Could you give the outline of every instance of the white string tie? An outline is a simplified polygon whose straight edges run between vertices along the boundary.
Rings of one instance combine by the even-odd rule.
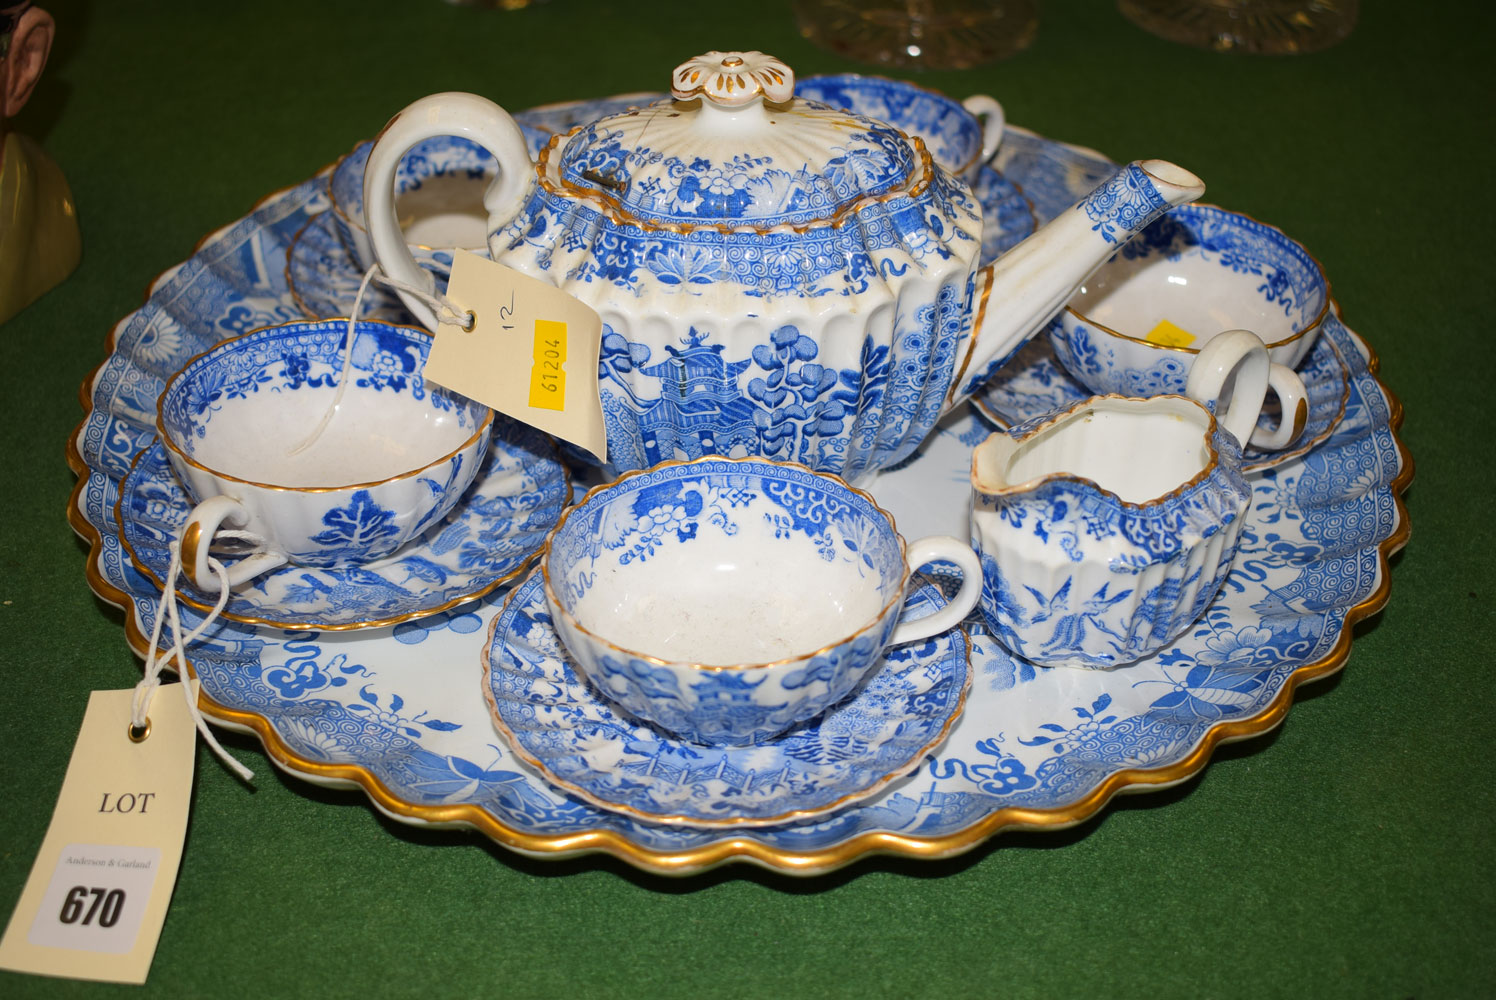
[[[209,556],[209,564],[219,579],[219,595],[214,607],[198,627],[183,635],[175,594],[177,581],[182,569],[179,543],[174,539],[169,545],[171,560],[161,602],[156,615],[142,679],[136,686],[132,700],[131,725],[134,732],[144,731],[148,721],[147,713],[152,699],[160,683],[160,674],[169,659],[175,658],[187,707],[197,729],[214,754],[245,782],[251,781],[254,773],[226,751],[217,740],[200,712],[190,682],[185,647],[202,636],[217,619],[226,606],[230,593],[227,570],[220,561]],[[169,655],[163,657],[160,642],[165,618],[171,619],[173,642]],[[246,532],[225,532],[224,536],[244,536],[236,540],[254,542],[256,537]]]
[[[213,609],[196,628],[183,635],[176,597],[176,584],[182,570],[179,540],[169,543],[170,565],[154,624],[143,677],[136,687],[132,701],[131,724],[134,733],[145,730],[149,705],[160,684],[161,669],[174,657],[189,712],[207,745],[222,762],[247,783],[254,773],[222,748],[199,711],[190,684],[185,648],[202,636],[224,611],[231,593],[226,567],[210,555],[207,562],[219,579],[219,593]],[[429,305],[442,323],[450,323],[470,331],[475,319],[470,311],[458,309],[446,296],[388,277],[376,262],[364,273],[348,319],[343,362],[333,400],[312,432],[288,453],[297,456],[320,438],[340,405],[350,373],[357,320],[370,282],[377,279],[387,286],[411,295]],[[263,539],[251,532],[221,528],[211,543],[215,549],[253,550],[263,547]],[[165,620],[171,622],[172,646],[169,652],[159,647]]]
[[[441,323],[458,325],[465,330],[471,330],[474,320],[473,312],[458,309],[447,297],[390,277],[384,273],[379,263],[375,262],[366,271],[358,288],[348,320],[343,361],[334,398],[317,424],[307,436],[289,452],[290,456],[299,455],[319,439],[335,414],[342,400],[351,367],[356,321],[362,310],[362,303],[371,281],[376,279],[387,286],[414,296],[429,306],[437,316]]]

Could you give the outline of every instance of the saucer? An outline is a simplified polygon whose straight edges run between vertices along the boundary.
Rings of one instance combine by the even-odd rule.
[[[687,741],[628,716],[580,677],[553,627],[538,570],[512,592],[493,624],[485,660],[485,694],[495,725],[514,751],[553,783],[602,808],[654,822],[706,827],[773,825],[825,813],[867,797],[916,767],[940,744],[963,708],[971,680],[968,640],[960,628],[889,650],[882,665],[849,700],[761,745],[717,748]],[[946,603],[934,585],[924,582],[906,601],[905,612],[915,618]]]
[[[1042,333],[1029,343],[1000,371],[974,394],[971,402],[983,417],[1004,430],[1093,395],[1083,386],[1074,380],[1058,361],[1046,334]],[[1344,418],[1350,390],[1350,375],[1346,362],[1329,338],[1321,336],[1297,371],[1306,387],[1309,412],[1304,430],[1292,448],[1269,452],[1249,447],[1243,450],[1243,471],[1250,472],[1273,468],[1307,453],[1329,438]]]
[[[360,566],[334,569],[288,565],[258,577],[235,590],[222,616],[233,621],[291,629],[344,630],[388,625],[445,610],[480,596],[516,577],[537,553],[570,497],[570,483],[548,440],[539,432],[496,415],[495,431],[485,463],[469,492],[445,520],[392,556]],[[169,573],[170,544],[194,506],[172,471],[160,440],[139,452],[121,484],[115,513],[123,546],[136,569],[161,590]],[[215,599],[182,580],[178,588],[179,599],[201,610],[212,609]]]
[[[312,217],[296,236],[288,249],[285,274],[291,297],[304,314],[314,318],[347,316],[351,310],[363,277],[352,254],[338,233],[337,220],[330,210]],[[394,291],[374,280],[365,293],[358,318],[410,323],[410,314]],[[444,292],[449,274],[433,270],[439,292]]]
[[[878,794],[808,822],[746,829],[659,824],[596,807],[551,785],[502,746],[471,674],[477,636],[503,603],[498,593],[392,628],[316,636],[218,620],[190,650],[190,670],[203,686],[202,712],[213,724],[253,731],[277,766],[311,785],[357,786],[381,814],[408,825],[471,829],[502,848],[540,859],[605,853],[651,872],[679,876],[731,863],[751,863],[799,877],[826,873],[876,854],[918,859],[951,858],[1011,829],[1060,830],[1091,818],[1119,793],[1172,787],[1203,770],[1217,745],[1273,730],[1292,711],[1297,687],[1337,673],[1354,653],[1355,624],[1382,609],[1392,592],[1389,557],[1407,542],[1411,526],[1401,495],[1413,477],[1412,459],[1400,437],[1403,408],[1378,381],[1375,350],[1332,311],[1323,330],[1352,374],[1344,418],[1314,451],[1252,477],[1255,494],[1236,569],[1200,623],[1170,650],[1118,671],[1039,670],[1010,656],[979,624],[968,627],[975,682],[947,740],[914,777],[891,783]],[[159,589],[135,569],[120,539],[115,498],[134,454],[151,444],[162,377],[226,336],[298,316],[281,269],[263,263],[284,258],[294,236],[328,205],[325,177],[316,177],[268,197],[247,216],[206,237],[195,254],[157,277],[147,301],[115,324],[104,363],[85,382],[83,421],[68,442],[68,465],[79,475],[68,504],[68,521],[89,545],[85,576],[98,597],[123,609],[130,648],[143,656],[161,604]],[[874,476],[867,487],[909,536],[968,531],[970,451],[991,429],[967,407],[959,407],[906,464]],[[996,162],[1032,202],[1041,221],[1057,216],[1117,168],[1100,154],[1009,125]],[[184,625],[200,625],[202,613],[183,606]]]
[[[345,316],[351,311],[362,276],[353,255],[339,235],[336,217],[329,210],[312,217],[295,237],[287,252],[286,279],[292,299],[307,316],[315,318]],[[984,210],[981,264],[986,265],[1033,233],[1037,225],[1032,207],[1018,186],[990,167],[984,166],[972,188]],[[376,281],[366,291],[359,318],[409,323],[412,318],[395,292]],[[437,293],[444,293],[449,272],[429,267],[435,277]],[[450,264],[450,254],[439,250],[437,263]]]
[[[983,227],[980,266],[986,266],[1035,232],[1037,225],[1035,209],[1018,185],[990,165],[983,165],[972,185],[972,189],[982,208]]]

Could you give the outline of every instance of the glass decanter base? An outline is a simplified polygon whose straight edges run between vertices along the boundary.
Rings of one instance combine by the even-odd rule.
[[[1149,32],[1172,41],[1220,51],[1241,51],[1264,54],[1301,54],[1317,51],[1338,43],[1352,30],[1358,16],[1360,0],[1118,0],[1118,8],[1127,18]]]
[[[1014,55],[1032,43],[1039,23],[1035,0],[871,0],[795,0],[795,13],[801,34],[823,48],[860,61],[907,69],[963,69]]]

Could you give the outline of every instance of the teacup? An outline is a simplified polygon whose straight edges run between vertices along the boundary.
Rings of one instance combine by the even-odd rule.
[[[789,462],[715,457],[657,465],[595,489],[563,515],[547,542],[540,561],[548,604],[561,640],[581,672],[600,692],[634,715],[696,742],[714,745],[758,744],[838,703],[881,666],[884,648],[929,637],[957,625],[975,604],[981,584],[980,565],[970,547],[954,538],[934,535],[906,546],[891,517],[871,497],[838,479]],[[964,575],[959,592],[946,606],[920,619],[899,621],[911,570],[937,559],[956,564]]]
[[[1137,396],[1184,392],[1193,359],[1221,330],[1250,329],[1266,343],[1274,368],[1269,378],[1283,415],[1276,430],[1261,428],[1252,435],[1251,445],[1269,450],[1286,447],[1302,430],[1308,411],[1301,383],[1289,376],[1312,346],[1330,306],[1330,291],[1321,268],[1303,247],[1275,228],[1218,207],[1198,204],[1177,208],[1152,224],[1090,277],[1048,329],[1059,362],[1092,393]]]
[[[891,124],[905,133],[923,140],[935,162],[971,183],[982,165],[993,158],[1001,142],[1006,121],[1001,105],[989,95],[977,94],[960,103],[944,94],[907,82],[873,75],[845,74],[806,77],[796,80],[795,95]]]
[[[477,474],[488,449],[493,415],[489,408],[425,382],[422,373],[432,337],[423,330],[368,321],[357,323],[348,381],[336,410],[319,435],[300,451],[337,396],[349,321],[329,320],[263,328],[224,342],[195,357],[171,377],[159,399],[157,427],[177,476],[196,504],[180,534],[183,572],[200,591],[216,594],[221,587],[208,559],[221,525],[259,537],[247,555],[226,567],[231,588],[286,563],[323,567],[363,564],[389,556],[448,514]]]
[[[1200,617],[1224,581],[1235,554],[1252,490],[1242,473],[1238,434],[1251,426],[1266,392],[1267,352],[1260,342],[1243,352],[1244,334],[1215,339],[1202,350],[1188,385],[1190,396],[1096,396],[987,439],[973,454],[971,531],[983,565],[982,613],[995,636],[1012,652],[1040,665],[1109,668],[1129,663],[1163,649]],[[1230,384],[1231,404],[1219,422],[1202,400],[1214,400]]]
[[[397,216],[417,263],[442,275],[449,273],[453,248],[487,254],[487,213],[483,203],[484,192],[499,170],[496,159],[476,142],[457,136],[441,136],[418,143],[398,164],[394,183]],[[336,164],[329,182],[331,209],[339,235],[362,274],[375,260],[364,216],[363,181],[372,142],[362,142]],[[532,158],[550,137],[549,133],[522,125],[521,129]]]

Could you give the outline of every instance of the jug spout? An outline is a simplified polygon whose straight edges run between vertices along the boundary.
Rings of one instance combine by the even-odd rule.
[[[1131,163],[977,275],[969,334],[961,348],[950,405],[969,395],[1001,367],[1064,306],[1089,276],[1126,242],[1174,206],[1189,203],[1204,194],[1204,184],[1193,173],[1170,162],[1153,159]]]

